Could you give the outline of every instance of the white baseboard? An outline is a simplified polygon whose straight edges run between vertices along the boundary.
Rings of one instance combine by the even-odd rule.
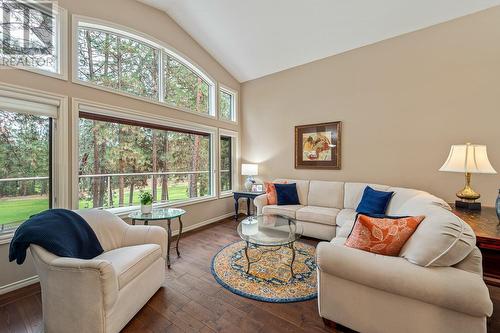
[[[16,282],[5,285],[0,287],[0,295],[5,294],[18,289],[31,285],[35,283],[39,282],[39,277],[36,275]]]
[[[0,286],[0,295],[22,288],[38,282],[39,282],[38,276],[32,276],[34,277],[27,278],[4,286]],[[183,233],[205,226],[209,224],[214,223],[229,217],[233,217],[235,213],[227,213],[221,216],[215,217],[183,228]],[[174,236],[178,235],[178,230],[173,230],[172,235]]]
[[[183,228],[183,233],[200,228],[209,224],[214,223],[227,218],[230,217],[234,217],[234,213],[226,213],[226,214],[200,222],[190,226]],[[174,236],[178,235],[179,231],[178,230],[174,230],[173,229],[172,234]]]

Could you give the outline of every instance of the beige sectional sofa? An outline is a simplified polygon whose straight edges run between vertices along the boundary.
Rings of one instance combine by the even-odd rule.
[[[451,212],[448,203],[424,191],[375,184],[305,180],[277,179],[276,182],[296,183],[300,205],[287,206],[267,205],[267,198],[264,194],[254,200],[259,215],[280,214],[295,218],[303,224],[304,235],[328,241],[319,243],[317,249],[319,314],[324,318],[362,332],[386,333],[397,332],[437,332],[452,333],[486,332],[486,318],[492,314],[492,305],[487,288],[482,279],[481,253],[475,245],[475,235],[469,226]],[[368,185],[375,189],[395,192],[386,212],[390,216],[413,216],[422,215],[427,216],[405,245],[398,257],[383,256],[347,247],[344,244],[355,222],[356,210],[364,190]]]

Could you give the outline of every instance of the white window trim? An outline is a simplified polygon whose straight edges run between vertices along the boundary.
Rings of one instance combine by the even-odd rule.
[[[56,18],[56,40],[58,55],[58,72],[52,72],[45,70],[36,68],[28,67],[15,67],[11,69],[19,69],[30,72],[66,81],[68,80],[68,49],[67,45],[68,39],[68,15],[67,10],[61,7],[55,2],[53,3],[56,4],[55,10],[59,18],[58,21]]]
[[[153,207],[181,207],[193,204],[217,199],[217,188],[218,180],[215,163],[217,136],[217,128],[196,123],[176,119],[161,115],[153,115],[146,112],[98,103],[82,99],[72,98],[72,134],[71,142],[73,155],[72,160],[72,205],[73,209],[78,209],[79,201],[79,144],[79,114],[80,110],[92,113],[135,121],[163,125],[176,128],[201,132],[209,134],[211,138],[211,152],[210,156],[211,164],[211,194],[207,196],[180,201],[157,203]],[[116,214],[121,215],[138,210],[141,206],[131,206],[129,207],[112,208],[107,210]]]
[[[239,178],[240,180],[238,164],[240,159],[239,152],[239,133],[234,131],[219,128],[218,140],[219,144],[218,143],[219,151],[218,155],[219,157],[217,162],[218,164],[218,180],[219,198],[226,198],[232,196],[234,191],[239,188]],[[221,144],[220,136],[226,136],[232,138],[232,143],[231,147],[232,151],[232,189],[228,191],[222,191],[220,182],[221,176],[220,158]]]
[[[52,168],[53,190],[53,208],[70,208],[69,190],[68,186],[69,182],[69,168],[70,162],[68,158],[69,139],[67,122],[68,108],[68,98],[65,96],[4,83],[0,83],[0,97],[18,99],[20,104],[33,103],[40,103],[57,106],[57,117],[55,117],[53,139],[53,151],[54,155],[52,160],[53,164]],[[4,244],[9,243],[12,238],[14,230],[10,233],[0,234],[0,244]]]
[[[72,15],[72,82],[78,84],[89,87],[132,98],[177,110],[212,119],[217,119],[217,105],[216,101],[218,96],[216,80],[205,71],[195,62],[185,55],[168,44],[142,32],[117,24],[107,21],[79,15]],[[78,79],[78,26],[85,26],[91,28],[95,28],[130,37],[169,54],[174,57],[193,71],[208,83],[210,89],[209,98],[209,114],[200,113],[193,110],[162,101],[163,89],[160,82],[158,100],[139,96],[111,88],[102,86],[89,82]]]
[[[217,112],[219,121],[225,122],[230,124],[237,125],[238,123],[239,118],[238,113],[239,108],[238,107],[239,104],[238,93],[237,91],[219,83],[218,88],[218,98],[217,100],[218,104],[219,104],[220,96],[220,92],[222,91],[231,95],[232,95],[233,99],[232,120],[222,119],[220,115],[219,105],[218,106]]]

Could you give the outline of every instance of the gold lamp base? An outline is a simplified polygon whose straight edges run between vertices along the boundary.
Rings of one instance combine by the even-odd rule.
[[[480,194],[473,190],[470,185],[471,179],[471,174],[466,172],[465,177],[465,187],[460,191],[456,193],[456,196],[462,200],[456,200],[455,205],[456,207],[468,210],[481,210],[481,203],[474,201],[480,198]]]
[[[472,201],[476,200],[480,198],[480,194],[476,192],[472,189],[470,185],[471,181],[471,174],[466,172],[465,177],[465,187],[460,191],[456,193],[457,197],[463,200],[467,200]]]

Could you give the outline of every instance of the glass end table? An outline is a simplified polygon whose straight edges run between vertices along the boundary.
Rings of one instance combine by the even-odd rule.
[[[290,266],[291,278],[294,277],[293,265],[295,260],[296,254],[294,243],[303,235],[303,228],[301,223],[290,217],[279,215],[261,215],[248,217],[238,224],[237,231],[241,239],[245,241],[245,255],[247,262],[247,268],[246,273],[248,274],[250,270],[250,265],[259,261],[262,256],[255,260],[250,260],[248,253],[250,247],[258,249],[263,254],[269,252],[275,252],[283,247],[287,247],[291,250],[292,256]],[[261,249],[262,247],[271,249]]]
[[[132,225],[136,225],[136,221],[143,221],[144,225],[148,225],[150,221],[166,220],[167,222],[168,245],[167,252],[167,267],[170,268],[170,251],[172,235],[171,224],[171,220],[178,218],[179,224],[179,233],[177,237],[176,244],[176,251],[178,256],[180,256],[179,247],[179,241],[181,237],[182,233],[183,225],[182,221],[181,216],[187,212],[185,210],[178,208],[160,208],[158,209],[153,209],[151,213],[147,214],[144,214],[140,211],[136,211],[129,214],[128,216],[132,221]]]

